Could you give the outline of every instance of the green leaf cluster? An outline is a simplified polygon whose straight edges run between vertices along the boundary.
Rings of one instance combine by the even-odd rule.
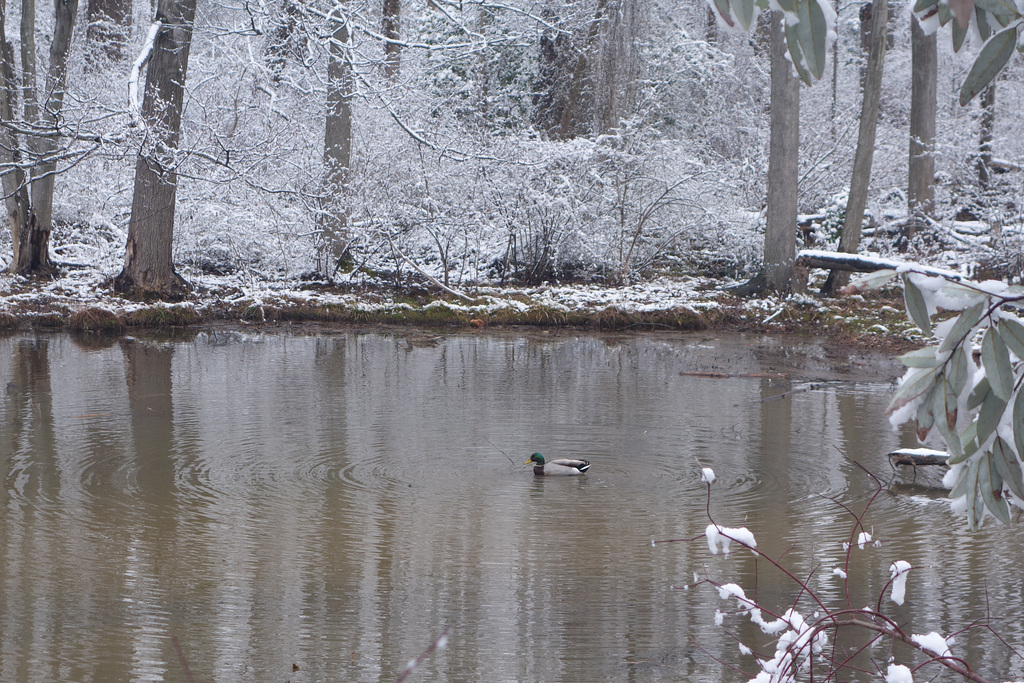
[[[950,466],[959,466],[950,498],[965,498],[968,523],[975,529],[987,511],[1005,524],[1011,523],[1009,500],[1024,507],[1024,482],[1021,457],[1024,445],[1024,325],[1008,307],[1024,299],[1024,292],[1012,287],[1005,294],[995,294],[966,282],[950,282],[938,287],[948,300],[963,302],[963,310],[953,321],[933,326],[929,313],[928,294],[904,273],[903,279],[907,316],[923,333],[936,335],[937,343],[898,357],[908,369],[888,408],[890,414],[904,407],[916,406],[917,435],[922,441],[935,429],[947,446]],[[1010,425],[1011,436],[1000,425]],[[980,350],[974,347],[980,334]]]
[[[785,30],[787,46],[795,68],[802,81],[809,85],[820,79],[825,69],[829,35],[834,22],[830,7],[822,4],[821,0],[779,0],[779,5],[786,15]],[[749,30],[752,23],[758,12],[769,10],[769,0],[712,0],[716,15],[728,26]]]
[[[1013,0],[974,0],[967,22],[960,18],[955,18],[946,0],[917,0],[914,6],[914,13],[921,22],[936,17],[942,26],[952,22],[951,30],[954,50],[959,52],[965,42],[970,25],[974,24],[980,36],[985,42],[961,87],[959,98],[961,105],[966,105],[990,83],[1009,61],[1015,46],[1024,51],[1024,46],[1018,46],[1018,29],[1024,19],[1024,15]]]

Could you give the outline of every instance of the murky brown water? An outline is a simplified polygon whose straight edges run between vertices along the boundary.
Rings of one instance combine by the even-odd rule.
[[[755,576],[761,601],[782,612],[796,596],[792,586],[747,553],[712,557],[704,541],[651,546],[651,540],[698,536],[708,523],[698,461],[717,471],[711,510],[719,524],[749,526],[763,548],[803,575],[820,565],[810,584],[839,607],[843,592],[830,569],[841,562],[850,520],[829,497],[860,510],[874,485],[845,455],[888,478],[887,451],[912,442],[893,433],[882,416],[896,369],[829,354],[817,344],[762,338],[651,334],[624,336],[517,334],[245,334],[217,332],[175,340],[84,341],[65,335],[14,335],[0,339],[0,472],[0,681],[183,681],[187,664],[197,681],[391,681],[447,627],[450,645],[424,662],[409,681],[745,681],[714,658],[752,668],[714,621],[715,610],[730,608],[711,589],[671,590],[700,572],[753,589]],[[905,494],[880,497],[867,522],[884,545],[852,554],[859,579],[852,604],[875,604],[896,558],[914,563],[906,607],[885,607],[917,632],[958,630],[991,609],[1000,635],[1024,652],[1024,587],[1017,568],[1024,542],[1020,528],[967,533],[940,498]],[[990,635],[978,634],[954,647],[995,678],[1019,677],[1024,668]],[[579,478],[536,478],[521,463],[534,451],[591,459],[591,473]],[[694,376],[693,371],[787,374],[787,378]],[[737,619],[729,631],[771,650]],[[887,648],[870,652],[882,664]]]

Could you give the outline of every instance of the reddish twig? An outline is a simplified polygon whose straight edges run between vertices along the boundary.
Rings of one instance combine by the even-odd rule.
[[[418,657],[410,661],[401,675],[396,679],[396,683],[401,683],[422,663],[435,651],[446,647],[448,640],[448,634],[451,627],[446,627],[427,649],[422,652]]]
[[[886,490],[881,480],[861,464],[850,460],[876,483],[876,488],[859,513],[837,499],[822,496],[853,517],[853,523],[845,550],[844,570],[846,574],[844,581],[847,608],[839,610],[831,610],[809,584],[822,565],[817,561],[805,578],[798,578],[793,571],[782,565],[782,560],[794,549],[793,545],[777,557],[768,556],[716,523],[711,514],[711,485],[709,481],[706,508],[707,517],[719,535],[753,552],[755,556],[754,579],[755,585],[753,598],[733,595],[741,604],[732,614],[759,615],[754,622],[763,623],[763,614],[776,621],[783,620],[790,631],[799,632],[798,638],[785,641],[783,665],[774,675],[794,678],[805,669],[810,681],[815,681],[815,650],[820,651],[821,637],[832,637],[831,645],[818,660],[828,666],[824,681],[835,681],[841,671],[875,673],[852,662],[875,646],[882,638],[888,639],[890,654],[895,643],[900,642],[925,655],[927,659],[913,668],[914,673],[929,665],[936,664],[972,683],[988,683],[985,678],[973,670],[967,660],[950,654],[937,653],[916,642],[905,626],[885,615],[882,610],[884,596],[897,577],[890,577],[879,593],[875,610],[853,608],[850,595],[849,576],[853,546],[859,540],[858,533],[868,533],[865,521],[868,513],[877,498]],[[780,616],[764,608],[757,600],[758,564],[762,558],[799,588],[790,608],[793,617]],[[839,632],[847,628],[872,633],[868,641],[851,651],[839,651]],[[953,635],[978,629],[988,630],[1014,655],[1021,657],[993,628],[986,590],[986,615]],[[821,615],[805,620],[797,610],[803,600],[808,600],[821,610]],[[721,665],[739,673],[750,676],[741,669],[720,659],[702,646],[691,635],[691,640],[699,649]],[[704,578],[696,580],[686,588],[708,584],[721,590],[725,585],[709,578],[705,567]],[[652,545],[669,542],[696,541],[706,533],[692,538],[652,541]],[[754,654],[763,665],[771,657]],[[872,658],[872,665],[881,671],[879,663]],[[726,634],[740,642],[733,634]]]

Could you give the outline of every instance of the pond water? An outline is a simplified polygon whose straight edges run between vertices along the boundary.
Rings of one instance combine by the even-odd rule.
[[[0,461],[0,681],[393,681],[443,633],[448,645],[428,656],[407,681],[746,681],[722,662],[753,671],[732,636],[770,654],[774,645],[737,615],[716,627],[715,613],[733,608],[709,586],[680,590],[697,575],[742,585],[779,614],[798,598],[795,584],[747,551],[712,556],[703,537],[708,521],[707,487],[698,480],[702,464],[716,470],[709,511],[720,525],[749,527],[762,550],[802,577],[832,607],[846,605],[843,583],[830,571],[843,563],[852,520],[841,504],[859,512],[877,488],[854,460],[889,482],[888,451],[915,443],[910,435],[894,433],[883,416],[899,368],[867,356],[850,356],[809,340],[668,333],[643,334],[346,332],[254,333],[209,330],[178,338],[96,338],[17,333],[0,339]],[[881,545],[851,550],[850,605],[878,605],[916,633],[957,631],[988,615],[1006,643],[1024,652],[1024,587],[1017,564],[1024,544],[1020,527],[967,532],[940,495],[907,487],[877,497],[865,521]],[[961,635],[953,649],[995,680],[1022,676],[1024,666],[990,632]],[[590,472],[580,477],[535,477],[523,463],[532,451],[590,459]],[[904,607],[879,598],[897,558],[914,564]],[[889,646],[880,644],[862,657],[864,667],[885,666]],[[651,540],[697,538],[652,546]]]

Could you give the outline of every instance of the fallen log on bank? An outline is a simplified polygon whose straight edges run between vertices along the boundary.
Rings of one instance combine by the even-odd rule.
[[[912,272],[941,277],[956,281],[962,280],[963,276],[953,271],[928,266],[917,263],[885,258],[821,250],[805,249],[798,252],[794,265],[793,289],[797,292],[805,292],[810,268],[868,273],[889,269],[901,272]],[[852,290],[841,292],[845,294],[857,293],[855,286]]]

